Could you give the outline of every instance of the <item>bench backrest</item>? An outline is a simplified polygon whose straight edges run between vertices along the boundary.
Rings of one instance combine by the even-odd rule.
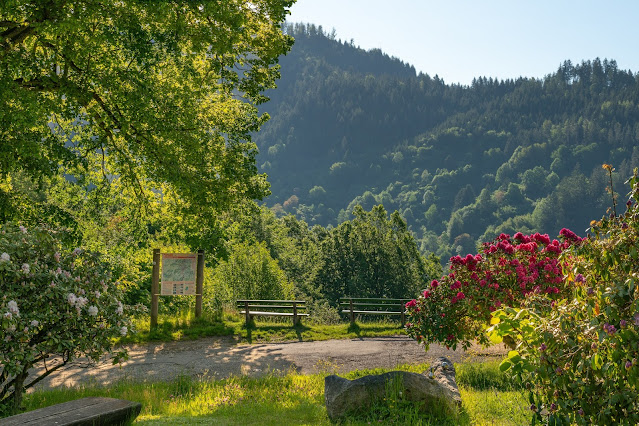
[[[402,312],[405,304],[413,299],[380,298],[367,298],[345,297],[340,299],[340,306],[344,309],[350,309],[351,307],[355,310],[376,311],[389,311]]]

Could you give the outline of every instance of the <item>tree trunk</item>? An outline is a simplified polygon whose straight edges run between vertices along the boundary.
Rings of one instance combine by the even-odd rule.
[[[24,386],[24,382],[27,376],[26,370],[17,376],[16,377],[14,385],[13,400],[13,406],[11,409],[11,415],[18,414],[20,412],[22,403]]]

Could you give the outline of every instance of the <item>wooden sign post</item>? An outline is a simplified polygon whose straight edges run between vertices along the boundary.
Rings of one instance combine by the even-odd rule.
[[[198,250],[197,261],[196,286],[196,296],[195,317],[200,318],[202,314],[202,298],[203,292],[204,270],[204,250]]]
[[[151,315],[150,328],[153,329],[157,327],[158,313],[159,280],[160,260],[160,249],[153,249],[153,269],[152,278],[151,301]]]
[[[200,318],[202,314],[202,301],[204,274],[204,251],[199,249],[197,254],[191,253],[168,253],[160,254],[160,249],[153,249],[153,268],[151,298],[151,318],[150,323],[151,329],[157,327],[159,296],[164,295],[168,296],[173,295],[196,295],[196,303],[195,314],[196,318]],[[162,278],[160,287],[160,264],[162,264]]]

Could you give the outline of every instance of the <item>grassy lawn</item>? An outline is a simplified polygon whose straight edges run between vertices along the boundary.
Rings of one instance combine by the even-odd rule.
[[[330,325],[316,324],[307,321],[297,326],[293,326],[290,318],[267,318],[263,320],[258,319],[253,326],[246,328],[243,317],[238,315],[226,314],[223,321],[213,321],[207,318],[195,319],[192,312],[186,312],[179,315],[169,316],[160,316],[157,328],[151,331],[149,318],[145,317],[135,320],[136,332],[118,341],[118,343],[142,343],[150,341],[175,341],[214,336],[233,336],[238,342],[247,343],[271,343],[287,341],[314,341],[334,339],[347,339],[363,337],[376,337],[403,334],[404,330],[399,322],[390,320],[358,323],[354,325],[347,323]]]
[[[330,424],[324,404],[324,377],[332,372],[328,371],[322,374],[302,375],[292,372],[282,376],[272,375],[260,378],[237,376],[222,380],[195,380],[188,377],[180,377],[172,382],[143,383],[120,382],[108,387],[93,387],[35,392],[26,396],[25,404],[29,410],[87,396],[105,396],[142,402],[142,412],[134,424],[149,425],[180,424],[195,425],[200,424],[233,425],[239,424],[282,425],[326,425]],[[389,398],[390,403],[377,405],[370,411],[348,419],[347,424],[391,423],[400,424],[472,425],[522,425],[530,422],[525,393],[511,385],[498,369],[497,363],[457,364],[457,378],[463,402],[462,409],[457,413],[426,415],[417,413],[410,404],[405,401]],[[369,374],[378,374],[389,370],[377,369],[355,371],[343,376],[352,379]],[[399,366],[395,369],[420,373],[427,369],[427,364]]]

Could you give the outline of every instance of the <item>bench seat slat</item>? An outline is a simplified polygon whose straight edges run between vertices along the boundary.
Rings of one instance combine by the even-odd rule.
[[[379,303],[390,302],[407,302],[413,299],[407,299],[385,298],[339,298],[340,302],[347,302],[351,300],[354,302],[372,301],[381,302]]]
[[[355,302],[351,305],[354,307],[379,306],[377,307],[400,307],[400,308],[405,305],[404,304],[396,303],[391,304],[369,303],[355,303]],[[340,306],[345,307],[350,307],[350,303],[340,303]]]
[[[357,310],[353,310],[352,313],[357,314],[371,314],[392,315],[400,315],[403,313],[399,311],[371,311]],[[351,311],[349,310],[342,310],[342,313],[349,313],[350,315]]]
[[[253,308],[259,308],[278,309],[293,309],[293,305],[255,305],[249,304],[248,307],[250,311]],[[240,308],[244,308],[247,306],[243,304],[238,304],[239,309]],[[300,309],[305,309],[305,306],[298,306],[295,308]]]
[[[294,316],[294,314],[292,313],[270,312],[250,311],[249,310],[249,315],[255,315],[276,316]],[[309,314],[305,313],[297,313],[297,316],[309,316]],[[245,315],[246,313],[245,311],[241,311],[240,314]]]
[[[305,302],[306,301],[292,300],[263,300],[252,299],[248,300],[237,300],[237,304],[246,302],[251,303],[280,303],[278,304],[286,303],[290,303],[292,304],[294,302],[298,304],[304,304]]]

